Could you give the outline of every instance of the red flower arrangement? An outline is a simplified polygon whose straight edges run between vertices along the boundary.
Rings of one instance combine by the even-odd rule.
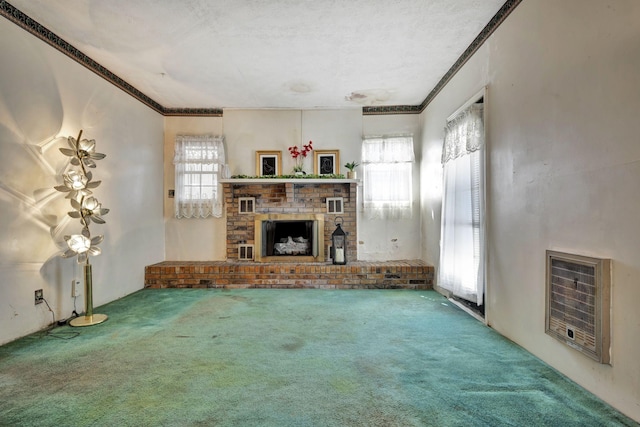
[[[302,162],[305,157],[313,150],[312,141],[307,144],[303,145],[301,150],[298,146],[292,146],[288,148],[289,153],[296,163],[294,167],[294,171],[298,172],[302,172],[303,167]]]

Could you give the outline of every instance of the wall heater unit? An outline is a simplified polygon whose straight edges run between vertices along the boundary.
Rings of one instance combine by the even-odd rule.
[[[546,333],[600,363],[610,364],[610,306],[611,260],[588,257],[552,251],[546,251]]]

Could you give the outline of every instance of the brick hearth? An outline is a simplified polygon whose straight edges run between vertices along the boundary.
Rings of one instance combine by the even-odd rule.
[[[175,262],[167,261],[145,267],[145,287],[150,288],[313,288],[336,289],[433,289],[434,268],[419,260],[371,262],[357,261],[357,181],[345,179],[231,179],[223,181],[227,225],[226,248],[226,261]],[[276,261],[258,262],[251,260],[239,260],[239,245],[254,245],[256,216],[270,214],[324,215],[324,233],[321,242],[326,248],[329,244],[338,212],[328,212],[327,203],[328,198],[337,198],[342,201],[343,210],[338,214],[342,219],[342,228],[347,234],[346,257],[348,265],[334,265],[320,257],[311,257],[317,262],[308,262],[289,256]],[[241,200],[253,199],[254,211],[240,213]]]
[[[327,263],[282,263],[270,264],[250,262],[209,261],[195,262],[177,262],[167,261],[145,267],[145,287],[150,288],[310,288],[335,289],[432,289],[433,284],[434,268],[419,260],[371,262],[358,261],[343,265],[335,265]]]

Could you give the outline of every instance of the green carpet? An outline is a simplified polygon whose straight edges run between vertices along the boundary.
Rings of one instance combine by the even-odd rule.
[[[85,328],[59,327],[0,347],[0,426],[624,426],[638,425],[509,341],[466,314],[433,291],[357,290],[247,290],[168,289],[141,291],[94,310],[110,317],[104,324]]]

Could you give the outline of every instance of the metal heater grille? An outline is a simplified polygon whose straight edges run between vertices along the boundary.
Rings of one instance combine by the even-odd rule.
[[[546,310],[546,333],[597,361],[601,363],[610,363],[610,293],[611,263],[609,259],[600,259],[551,251],[547,251]]]

